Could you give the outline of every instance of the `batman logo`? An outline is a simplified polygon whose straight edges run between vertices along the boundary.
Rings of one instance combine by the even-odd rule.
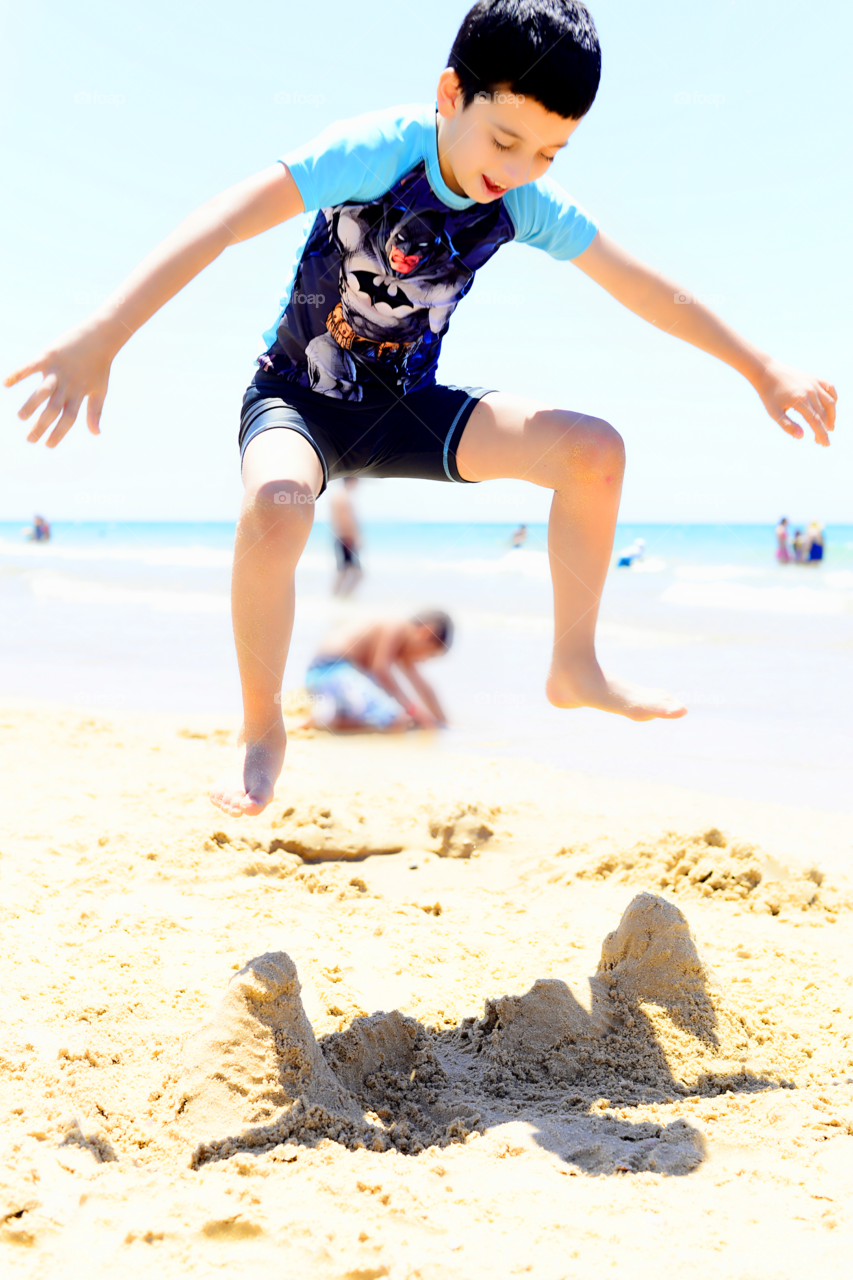
[[[359,291],[369,296],[374,306],[383,301],[392,309],[397,309],[405,307],[412,308],[414,304],[399,287],[395,286],[393,294],[381,278],[378,284],[374,283],[377,278],[374,273],[363,271],[356,271],[352,273],[358,281]]]

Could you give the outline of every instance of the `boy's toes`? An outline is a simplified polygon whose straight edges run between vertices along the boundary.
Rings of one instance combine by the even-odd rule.
[[[209,798],[212,804],[224,812],[229,814],[232,812],[231,799],[230,795],[226,792],[219,788],[213,788],[209,794]]]
[[[254,816],[262,812],[266,807],[272,796],[248,794],[243,787],[231,789],[222,787],[211,790],[209,797],[214,805],[230,816]]]
[[[663,713],[662,718],[668,718],[673,719],[680,718],[687,714],[688,709],[685,705],[675,702],[675,700],[669,700],[671,705],[667,705],[666,709]]]
[[[249,793],[245,793],[238,797],[232,797],[233,813],[242,816],[254,816],[262,812],[272,798],[272,790],[267,798]]]
[[[687,707],[678,700],[664,693],[658,693],[644,709],[644,718],[648,719],[655,718],[675,719],[684,716],[687,712]]]
[[[662,691],[637,689],[629,700],[627,712],[628,717],[637,721],[646,721],[658,718],[669,719],[675,719],[683,717],[687,712],[687,707],[677,699]]]

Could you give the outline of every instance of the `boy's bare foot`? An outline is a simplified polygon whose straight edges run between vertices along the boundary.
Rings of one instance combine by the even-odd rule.
[[[686,714],[687,708],[676,699],[663,691],[638,686],[612,677],[603,672],[594,658],[592,662],[574,665],[568,668],[558,669],[554,664],[547,680],[546,691],[549,701],[555,706],[568,709],[586,706],[621,715],[636,721],[647,721],[655,718],[676,719]]]
[[[237,762],[216,782],[210,793],[211,802],[226,813],[235,816],[253,816],[262,812],[274,797],[275,784],[283,766],[286,746],[286,733],[283,723],[278,723],[261,735],[249,735],[245,729],[241,731]]]

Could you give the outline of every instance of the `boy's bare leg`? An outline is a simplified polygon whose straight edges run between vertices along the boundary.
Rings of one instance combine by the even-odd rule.
[[[639,687],[602,672],[595,653],[595,630],[600,599],[610,561],[624,469],[624,448],[620,435],[606,422],[586,415],[552,409],[538,402],[493,392],[478,402],[464,431],[456,456],[460,474],[466,480],[521,478],[554,490],[549,526],[549,551],[554,595],[555,639],[552,663],[546,687],[549,700],[558,707],[591,706],[639,720],[682,717],[687,708],[664,692]]]
[[[259,434],[248,444],[243,461],[244,498],[236,535],[232,583],[232,616],[243,697],[244,716],[237,763],[212,789],[210,799],[221,809],[234,816],[259,814],[273,798],[275,783],[283,765],[286,739],[279,698],[294,618],[294,571],[313,524],[314,498],[322,485],[322,468],[314,449],[299,433],[288,429],[273,428]]]

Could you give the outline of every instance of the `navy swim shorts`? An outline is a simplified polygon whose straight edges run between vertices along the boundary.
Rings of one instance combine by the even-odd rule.
[[[241,460],[250,439],[271,428],[293,429],[306,438],[318,454],[323,470],[322,494],[330,480],[350,476],[407,477],[464,483],[457,466],[456,451],[471,412],[487,390],[434,384],[378,405],[347,402],[285,382],[278,377],[259,374],[244,394],[239,437]]]

